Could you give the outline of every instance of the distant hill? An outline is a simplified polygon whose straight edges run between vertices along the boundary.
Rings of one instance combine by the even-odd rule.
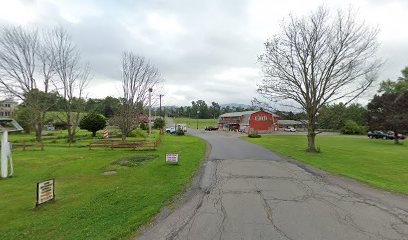
[[[247,104],[231,103],[227,103],[229,104],[221,104],[219,105],[223,108],[228,106],[232,108],[234,107],[235,108],[239,107],[244,108],[248,108],[252,106]]]

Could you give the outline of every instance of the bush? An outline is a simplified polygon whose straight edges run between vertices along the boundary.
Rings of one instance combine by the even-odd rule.
[[[153,128],[158,129],[163,129],[165,125],[165,120],[162,118],[156,118],[154,121],[154,123]]]
[[[145,132],[141,130],[134,130],[130,132],[129,132],[127,136],[128,137],[139,137],[146,138],[147,133],[146,135]]]
[[[81,119],[79,126],[82,129],[84,129],[91,132],[93,137],[96,137],[96,132],[103,129],[105,127],[106,123],[106,119],[103,115],[95,113],[90,113]]]
[[[182,129],[178,129],[176,132],[176,135],[181,136],[185,135],[184,131]]]
[[[344,134],[365,134],[367,130],[366,127],[358,125],[355,121],[351,120],[347,120],[345,121],[345,125],[342,129],[341,132]]]
[[[68,126],[69,125],[65,122],[58,122],[60,121],[54,123],[54,125],[55,129],[64,130],[66,130]]]
[[[149,128],[148,124],[147,124],[143,122],[139,124],[141,125],[139,126],[141,130],[148,130]]]
[[[254,133],[252,133],[247,136],[250,138],[261,138],[261,135]]]

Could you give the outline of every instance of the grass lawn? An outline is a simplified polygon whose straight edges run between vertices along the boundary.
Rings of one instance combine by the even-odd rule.
[[[63,147],[59,144],[47,144],[45,152],[35,149],[23,151],[19,149],[13,151],[15,177],[0,180],[0,239],[126,239],[133,235],[140,226],[148,221],[164,206],[190,182],[205,154],[205,142],[196,137],[188,136],[169,136],[165,135],[158,151],[138,151],[126,149],[97,149],[89,150],[85,145],[88,140],[77,142],[71,148]],[[56,200],[35,209],[36,182],[55,177],[56,185]],[[180,165],[166,165],[164,161],[166,153],[179,153]],[[115,175],[102,175],[107,171],[117,171]],[[116,163],[121,160],[127,164],[120,165]]]
[[[191,118],[174,118],[174,122],[177,124],[188,124],[186,125],[190,128],[196,129],[197,127],[197,119]],[[198,119],[198,127],[199,129],[203,129],[208,126],[217,126],[218,124],[218,119]]]
[[[328,172],[353,178],[377,187],[405,194],[408,194],[408,144],[407,140],[403,145],[394,145],[393,141],[385,140],[372,140],[365,138],[354,138],[342,136],[317,136],[317,146],[323,151],[318,154],[308,153],[305,151],[307,144],[307,140],[305,136],[283,136],[269,135],[258,139],[243,137],[246,140],[260,145],[273,151],[319,168]]]

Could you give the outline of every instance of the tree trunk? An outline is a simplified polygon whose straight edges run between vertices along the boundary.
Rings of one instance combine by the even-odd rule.
[[[309,114],[308,125],[308,131],[307,136],[308,142],[308,146],[306,150],[306,151],[311,152],[317,152],[317,150],[315,144],[315,138],[316,134],[315,129],[315,123],[314,116],[312,113],[310,116]]]
[[[122,137],[121,135],[122,142],[125,142],[126,141],[127,133],[128,132],[122,131]]]
[[[93,131],[92,133],[92,137],[96,137],[96,131]]]
[[[399,144],[398,132],[396,131],[394,131],[394,142],[395,144]]]
[[[317,152],[317,150],[315,144],[315,138],[316,134],[313,130],[313,132],[309,132],[308,130],[307,140],[308,138],[308,146],[307,151],[310,152]]]

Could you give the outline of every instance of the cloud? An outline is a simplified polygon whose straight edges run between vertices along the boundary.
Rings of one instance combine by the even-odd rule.
[[[164,1],[159,0],[145,1],[99,1],[95,0],[77,1],[36,0],[32,1],[2,1],[0,11],[0,24],[20,24],[45,27],[60,25],[68,30],[81,51],[83,59],[90,62],[94,76],[90,88],[89,96],[100,97],[109,95],[120,96],[120,59],[123,51],[132,51],[146,57],[159,68],[165,81],[163,105],[189,105],[193,100],[202,99],[208,102],[215,101],[221,103],[236,102],[249,104],[251,100],[256,94],[256,85],[263,78],[256,58],[263,50],[263,43],[274,34],[278,32],[281,21],[291,13],[297,15],[307,14],[321,4],[322,0],[300,1],[295,0],[277,1],[262,0],[190,1],[186,0]],[[340,8],[347,9],[350,5],[358,11],[358,16],[372,26],[378,26],[381,31],[379,37],[381,44],[378,55],[387,61],[381,72],[380,79],[395,78],[399,76],[400,70],[408,64],[408,32],[403,26],[406,19],[405,14],[408,10],[407,1],[364,0],[356,2],[346,2],[341,0],[323,1],[332,11]]]

